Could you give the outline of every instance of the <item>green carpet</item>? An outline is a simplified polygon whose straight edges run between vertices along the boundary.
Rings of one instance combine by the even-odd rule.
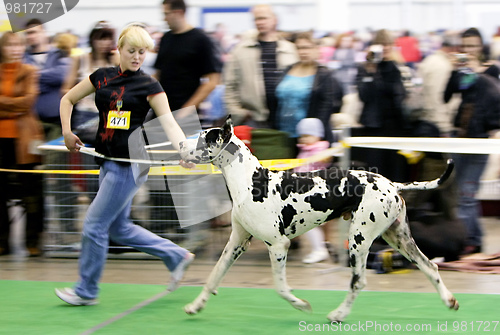
[[[346,295],[344,291],[294,290],[297,296],[308,300],[314,309],[312,314],[303,313],[294,309],[271,289],[219,288],[219,296],[213,296],[204,311],[194,317],[183,313],[183,306],[195,298],[200,291],[201,287],[182,287],[175,292],[165,296],[95,331],[94,334],[146,335],[153,334],[293,334],[313,333],[368,334],[500,334],[499,314],[500,295],[470,294],[456,294],[461,307],[458,312],[447,310],[435,293],[362,292],[356,302],[352,312],[345,323],[331,325],[325,316],[340,303]],[[21,334],[60,335],[82,334],[164,291],[165,287],[157,285],[101,284],[100,304],[95,306],[75,307],[63,304],[55,295],[52,289],[69,285],[65,283],[21,281],[0,281],[2,300],[0,307],[0,334],[16,335]]]

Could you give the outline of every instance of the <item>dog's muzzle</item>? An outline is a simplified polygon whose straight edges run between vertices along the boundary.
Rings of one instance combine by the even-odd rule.
[[[181,159],[187,162],[199,163],[199,157],[196,157],[196,146],[197,140],[193,139],[188,139],[179,143],[179,153],[181,157]]]

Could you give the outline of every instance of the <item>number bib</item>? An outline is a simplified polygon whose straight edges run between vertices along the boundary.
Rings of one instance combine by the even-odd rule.
[[[129,129],[130,125],[130,120],[131,112],[129,111],[109,111],[108,116],[107,124],[107,128],[116,129]]]

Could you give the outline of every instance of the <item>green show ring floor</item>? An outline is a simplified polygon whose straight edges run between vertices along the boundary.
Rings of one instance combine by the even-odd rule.
[[[437,293],[410,293],[362,291],[346,321],[340,324],[331,324],[325,316],[340,304],[346,295],[346,291],[294,290],[295,295],[310,302],[314,313],[308,314],[295,310],[272,289],[234,288],[220,287],[218,296],[212,296],[204,310],[197,315],[191,316],[184,313],[183,306],[193,300],[201,292],[201,287],[185,286],[167,295],[164,286],[156,285],[122,284],[101,284],[100,304],[95,306],[70,306],[59,300],[54,293],[54,288],[73,285],[68,283],[0,280],[0,290],[2,297],[0,307],[0,334],[17,335],[25,334],[36,335],[118,334],[123,335],[176,334],[299,334],[310,333],[369,334],[500,334],[500,295],[476,294],[455,294],[461,306],[459,311],[448,310],[441,301]]]

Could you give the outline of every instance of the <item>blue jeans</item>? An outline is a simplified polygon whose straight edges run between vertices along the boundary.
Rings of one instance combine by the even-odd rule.
[[[458,192],[458,217],[464,224],[467,230],[467,238],[466,245],[480,246],[483,235],[479,220],[481,213],[480,203],[475,197],[479,189],[481,176],[487,163],[488,155],[478,154],[454,154],[453,158],[455,162],[456,174],[456,180]]]
[[[130,246],[136,249],[158,257],[162,260],[171,272],[183,259],[188,251],[168,240],[160,237],[144,228],[133,223],[130,219],[130,215],[132,200],[139,188],[147,179],[147,173],[134,179],[133,169],[137,169],[137,165],[121,165],[111,161],[105,161],[101,167],[99,179],[99,189],[95,198],[89,207],[85,218],[82,236],[82,248],[79,263],[80,280],[75,287],[76,294],[84,298],[91,299],[97,297],[99,290],[98,285],[107,257],[109,238],[120,244]]]

